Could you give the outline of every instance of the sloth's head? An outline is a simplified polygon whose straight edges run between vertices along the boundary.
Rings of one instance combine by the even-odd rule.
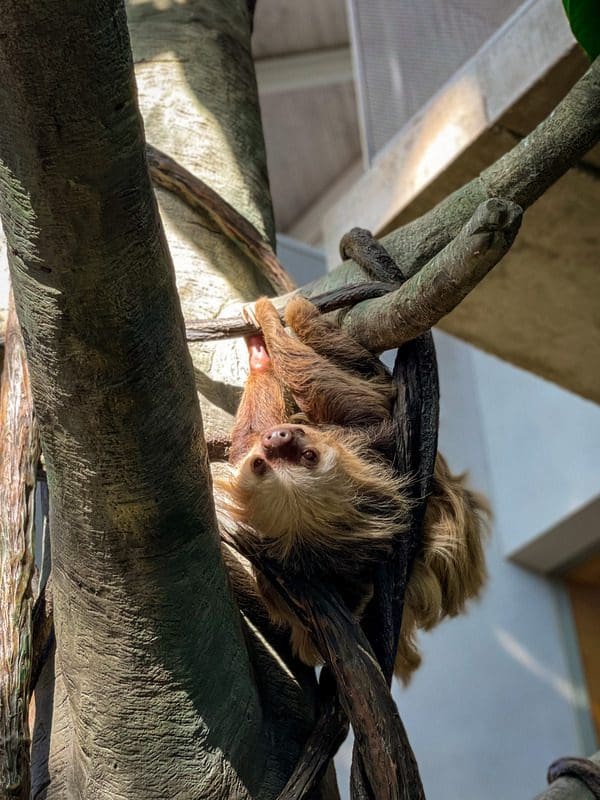
[[[336,448],[317,428],[295,424],[281,424],[262,433],[240,466],[240,470],[251,483],[254,489],[260,486],[274,486],[276,482],[286,484],[291,483],[297,486],[300,480],[309,491],[315,481],[331,473],[336,457]]]
[[[331,428],[300,424],[281,424],[260,434],[249,451],[234,467],[228,488],[232,511],[239,520],[251,526],[260,537],[270,542],[278,557],[285,558],[299,548],[335,551],[368,541],[373,545],[390,539],[400,528],[407,506],[403,487],[384,462],[374,455],[364,434],[341,431],[339,427]]]

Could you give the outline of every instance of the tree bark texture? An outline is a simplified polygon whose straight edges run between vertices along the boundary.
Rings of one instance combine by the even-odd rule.
[[[239,0],[189,0],[185,4],[173,3],[159,10],[156,3],[134,0],[127,3],[139,99],[148,141],[165,152],[212,189],[250,223],[266,241],[274,245],[275,236],[258,99],[250,42],[246,3]],[[263,294],[274,293],[251,253],[243,253],[237,240],[230,238],[209,214],[190,207],[169,191],[159,189],[156,194],[175,266],[177,284],[185,320],[212,319]],[[244,629],[255,663],[263,713],[278,749],[270,757],[273,785],[279,790],[293,769],[315,721],[317,687],[313,672],[282,653],[280,636],[276,653],[270,642],[248,622]],[[248,355],[242,338],[234,342],[206,342],[189,345],[209,453],[223,453],[247,373]],[[338,796],[330,770],[321,789],[325,798]]]
[[[398,289],[382,298],[364,302],[349,311],[344,323],[353,336],[367,348],[380,352],[400,346],[428,331],[457,306],[502,258],[510,248],[521,224],[522,210],[518,205],[499,198],[491,198],[478,206],[473,215],[455,238]]]
[[[169,155],[215,191],[273,245],[275,236],[254,68],[251,55],[247,5],[239,0],[191,0],[185,3],[158,4],[144,0],[128,0],[127,11],[135,63],[138,97],[148,141]],[[227,236],[210,215],[189,207],[171,192],[160,188],[157,193],[160,211],[175,266],[177,286],[185,320],[210,319],[226,312],[228,305],[246,302],[273,291],[249,255],[241,254],[238,243]],[[194,344],[190,347],[207,440],[219,442],[227,439],[246,375],[247,357],[243,340],[234,343]]]
[[[8,269],[8,264],[6,248],[6,240],[0,224],[0,375],[2,371],[4,348],[4,337],[6,330],[8,315],[8,304],[10,292],[10,285]]]
[[[30,793],[30,735],[28,719],[29,689],[32,658],[31,618],[33,599],[32,580],[34,572],[33,535],[34,516],[33,505],[39,454],[38,433],[33,411],[25,352],[15,310],[11,303],[7,322],[5,359],[0,390],[0,693],[0,798],[28,800]]]
[[[54,602],[57,641],[56,660],[64,679],[71,739],[51,742],[62,765],[61,779],[46,796],[88,797],[268,797],[284,784],[311,721],[302,692],[296,687],[284,724],[262,705],[249,656],[237,610],[232,602],[218,546],[201,418],[173,273],[148,176],[141,121],[133,94],[133,72],[124,9],[117,0],[40,0],[17,3],[10,0],[3,7],[3,36],[0,40],[0,107],[3,123],[0,135],[0,209],[8,242],[13,287],[27,351],[50,488]],[[296,724],[282,755],[273,751],[273,732]],[[247,23],[246,5],[239,1],[229,9],[238,28]],[[281,665],[282,705],[289,700],[284,688],[297,683]],[[197,274],[198,294],[209,296],[212,281]],[[250,180],[245,201],[260,192]]]

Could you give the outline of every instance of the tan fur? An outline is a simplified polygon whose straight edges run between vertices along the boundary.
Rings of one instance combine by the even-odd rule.
[[[395,665],[395,673],[405,684],[421,661],[416,642],[417,629],[430,630],[446,617],[452,617],[464,612],[467,601],[478,596],[487,576],[483,547],[483,537],[490,511],[486,499],[466,488],[464,476],[456,476],[451,473],[443,457],[438,453],[435,468],[433,492],[429,499],[425,518],[423,546],[414,563],[406,592],[400,639]]]
[[[294,464],[281,464],[268,475],[258,478],[251,471],[249,466],[257,452],[255,446],[231,469],[225,486],[221,477],[217,484],[223,489],[229,514],[235,519],[247,524],[256,530],[269,555],[283,562],[298,556],[297,549],[312,550],[316,558],[323,550],[336,552],[359,546],[369,553],[375,539],[389,541],[394,532],[399,532],[406,514],[407,504],[402,483],[382,461],[369,457],[368,442],[360,433],[346,434],[303,426],[307,433],[307,444],[319,453],[320,461],[313,470]]]
[[[299,338],[287,334],[270,301],[258,300],[255,310],[270,356],[269,368],[250,374],[234,426],[231,465],[215,481],[215,496],[220,525],[232,536],[245,537],[291,572],[295,570],[336,587],[351,610],[360,615],[371,597],[373,566],[388,556],[393,538],[404,534],[408,507],[406,485],[374,451],[375,443],[392,442],[390,410],[394,392],[390,377],[379,362],[338,329],[326,322],[309,302],[297,296],[288,306],[286,319]],[[443,458],[438,455],[433,492],[426,513],[423,546],[414,563],[406,594],[402,626],[395,669],[405,683],[420,661],[415,639],[417,628],[430,629],[442,619],[462,612],[468,599],[477,596],[486,577],[481,537],[487,508],[483,500],[465,488],[462,477],[452,476]],[[279,596],[259,575],[232,565],[232,578],[236,591],[260,596],[273,623],[290,629],[292,649],[308,664],[318,664],[318,655],[309,636]],[[279,423],[293,432],[301,431],[300,445],[318,456],[315,464],[306,464],[299,457],[268,460],[268,469],[259,475],[252,469],[256,459],[265,460],[263,433]],[[304,414],[290,419],[285,392],[289,391]]]
[[[334,574],[342,579],[338,588],[351,609],[360,614],[370,596],[371,574],[374,564],[388,555],[393,536],[402,534],[408,506],[403,483],[384,462],[369,456],[368,439],[359,432],[341,432],[304,426],[307,445],[319,452],[320,460],[313,470],[297,464],[281,464],[266,476],[256,476],[249,467],[257,451],[253,447],[240,462],[215,478],[215,494],[220,522],[232,535],[252,538],[265,554],[281,563],[284,569],[312,574],[316,579],[330,580]],[[291,628],[292,649],[308,664],[319,664],[318,655],[308,635],[276,592],[258,574],[257,587],[275,623]]]

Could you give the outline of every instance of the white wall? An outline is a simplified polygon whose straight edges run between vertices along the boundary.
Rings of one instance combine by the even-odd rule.
[[[501,800],[532,797],[544,787],[547,765],[559,755],[582,754],[595,748],[573,637],[573,630],[561,584],[507,562],[505,555],[519,539],[536,533],[554,517],[577,507],[598,487],[590,476],[600,431],[588,432],[600,418],[598,409],[532,377],[443,334],[436,334],[441,388],[440,448],[455,471],[469,470],[474,486],[489,495],[497,520],[488,549],[489,584],[481,602],[473,606],[468,615],[445,623],[422,639],[424,662],[407,691],[395,686],[394,693],[419,763],[428,800]],[[350,753],[349,744],[340,752],[338,772],[342,791],[346,791]],[[305,281],[296,263],[296,279]]]
[[[572,641],[571,621],[565,613],[561,584],[528,572],[504,560],[505,543],[495,530],[486,552],[490,577],[482,602],[473,606],[467,616],[445,623],[431,634],[422,636],[424,663],[407,691],[396,688],[395,695],[420,765],[428,800],[500,800],[531,797],[544,787],[546,766],[559,755],[594,749],[584,693],[578,678],[576,654],[566,652]],[[537,444],[527,425],[520,426],[517,436],[510,433],[512,415],[535,418],[538,409],[522,393],[521,375],[514,375],[511,368],[450,337],[436,333],[441,389],[440,447],[455,470],[469,469],[473,485],[488,494],[497,518],[509,519],[502,505],[510,500],[510,482],[500,480],[511,468],[522,472],[531,466],[522,456]],[[495,407],[507,412],[503,437],[489,430]],[[511,395],[511,384],[519,394],[519,403]],[[502,471],[494,462],[501,458]]]
[[[301,286],[323,275],[326,271],[324,254],[319,250],[284,234],[277,234],[277,245],[278,257],[284,266]]]
[[[600,450],[600,407],[535,376],[472,348],[474,386],[478,397],[487,450],[494,456],[489,463],[491,480],[496,498],[496,530],[506,554],[515,553],[531,540],[577,512],[600,495],[600,469],[597,461]],[[600,546],[600,530],[596,530],[597,542]]]

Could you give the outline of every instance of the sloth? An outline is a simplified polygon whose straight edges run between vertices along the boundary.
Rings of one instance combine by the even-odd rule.
[[[374,567],[389,555],[394,538],[405,534],[410,505],[407,488],[410,476],[396,476],[388,459],[393,447],[392,409],[395,393],[391,377],[381,362],[350,336],[325,319],[307,299],[295,295],[286,306],[285,329],[273,304],[264,297],[254,304],[252,314],[261,334],[247,338],[250,371],[233,427],[229,466],[215,478],[215,500],[220,527],[231,537],[248,541],[289,574],[297,573],[335,588],[349,609],[360,617],[371,598]],[[486,577],[482,543],[486,513],[485,502],[465,486],[462,477],[451,474],[441,454],[437,456],[432,493],[427,505],[422,546],[415,559],[407,588],[395,672],[405,683],[421,661],[415,637],[418,628],[428,630],[444,618],[463,612],[467,601],[478,595]],[[239,564],[230,570],[234,591],[242,594],[255,591],[273,624],[288,629],[293,652],[308,666],[322,662],[310,635],[284,601],[258,571],[240,578]]]

